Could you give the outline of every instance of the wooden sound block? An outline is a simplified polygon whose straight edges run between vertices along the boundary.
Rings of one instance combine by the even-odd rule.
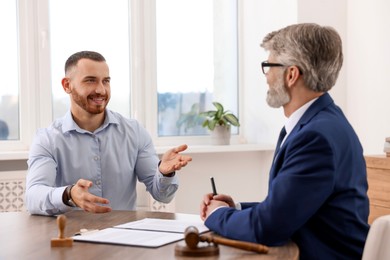
[[[57,223],[59,231],[59,235],[58,238],[52,238],[51,241],[51,247],[69,247],[73,246],[73,240],[72,238],[68,238],[64,236],[64,231],[66,223],[66,216],[64,215],[59,215],[57,218]]]
[[[200,245],[195,248],[189,248],[186,244],[182,243],[178,243],[175,247],[175,255],[178,256],[192,256],[196,257],[207,256],[212,256],[219,255],[219,247],[215,244],[210,244]]]

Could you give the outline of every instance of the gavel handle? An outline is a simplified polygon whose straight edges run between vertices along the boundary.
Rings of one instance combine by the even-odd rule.
[[[260,244],[255,243],[236,240],[229,239],[221,237],[213,236],[200,235],[199,237],[201,242],[206,242],[224,245],[234,247],[236,248],[254,252],[261,253],[268,253],[269,249],[267,246]]]

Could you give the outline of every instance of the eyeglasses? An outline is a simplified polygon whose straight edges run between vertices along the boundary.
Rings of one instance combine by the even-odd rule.
[[[261,63],[262,71],[264,74],[268,73],[268,72],[271,66],[272,67],[284,67],[285,65],[278,63],[270,63],[266,61],[264,61]]]
[[[288,65],[284,65],[279,63],[269,63],[268,61],[264,61],[261,63],[262,71],[264,74],[268,73],[268,72],[271,66],[272,67],[285,67]],[[300,68],[298,66],[299,74],[301,75],[303,74]]]

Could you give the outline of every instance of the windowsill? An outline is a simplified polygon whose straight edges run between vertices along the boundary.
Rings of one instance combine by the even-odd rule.
[[[13,160],[27,160],[28,158],[28,151],[13,151],[11,152],[0,152],[0,161]]]
[[[189,145],[187,150],[183,153],[189,154],[210,153],[215,153],[236,152],[269,151],[274,151],[274,144],[232,144],[230,145]],[[162,154],[174,146],[155,146],[157,154]]]
[[[274,151],[274,144],[233,144],[231,145],[189,145],[188,149],[184,152],[187,154],[213,153],[238,152],[246,152],[269,151]],[[13,160],[28,160],[28,151],[15,151],[13,152],[0,152],[0,161]],[[174,146],[155,146],[157,154],[162,154]]]

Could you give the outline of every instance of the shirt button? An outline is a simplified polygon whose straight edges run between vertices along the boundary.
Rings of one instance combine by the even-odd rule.
[[[101,183],[100,179],[99,181],[98,179],[96,182],[96,185],[100,185]]]
[[[94,159],[95,161],[99,160],[99,156],[95,156]]]

